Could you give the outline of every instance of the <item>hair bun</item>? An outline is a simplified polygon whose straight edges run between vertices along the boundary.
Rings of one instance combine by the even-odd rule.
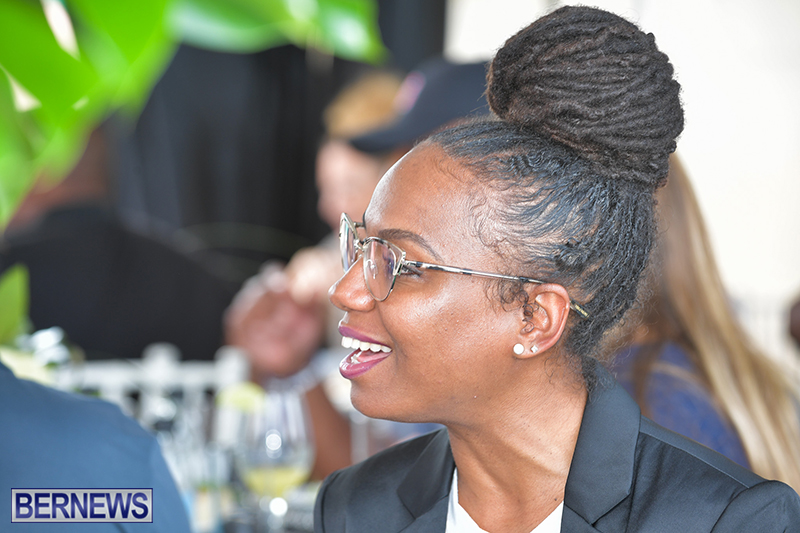
[[[601,174],[657,186],[667,178],[669,154],[675,150],[677,137],[683,129],[683,113],[679,96],[680,86],[673,78],[673,69],[667,56],[657,49],[653,35],[644,33],[635,25],[616,15],[592,8],[567,6],[538,20],[509,39],[496,55],[490,66],[487,95],[491,109],[502,119],[570,146],[596,165]]]

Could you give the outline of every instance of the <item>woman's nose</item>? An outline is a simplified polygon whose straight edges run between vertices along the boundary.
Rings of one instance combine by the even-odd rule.
[[[367,289],[363,273],[362,258],[359,258],[350,268],[338,281],[331,286],[328,293],[330,301],[338,308],[344,311],[366,311],[370,309],[375,305],[375,301]]]

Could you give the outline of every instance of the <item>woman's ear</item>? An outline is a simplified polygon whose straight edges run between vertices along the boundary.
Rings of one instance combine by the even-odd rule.
[[[547,283],[532,285],[528,291],[528,302],[519,310],[524,324],[519,333],[520,342],[525,349],[521,354],[516,354],[517,359],[533,357],[547,350],[557,343],[564,331],[569,313],[570,298],[565,288],[559,284]]]

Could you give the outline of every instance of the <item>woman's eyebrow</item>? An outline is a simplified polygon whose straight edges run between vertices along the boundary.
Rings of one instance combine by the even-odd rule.
[[[442,261],[439,255],[423,237],[415,233],[406,230],[398,229],[385,229],[378,232],[378,237],[391,242],[400,241],[410,241],[425,249],[432,257],[438,261]]]
[[[433,257],[438,261],[442,261],[441,257],[422,236],[407,230],[397,229],[385,229],[378,232],[378,237],[391,242],[399,240],[404,240],[411,241],[423,248]],[[362,216],[362,219],[365,230],[367,229],[366,210]]]

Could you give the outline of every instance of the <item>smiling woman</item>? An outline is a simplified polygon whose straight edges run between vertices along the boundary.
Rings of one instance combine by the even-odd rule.
[[[482,531],[527,533],[533,531],[783,531],[800,522],[800,499],[784,484],[764,480],[707,449],[667,431],[646,419],[603,367],[602,341],[631,307],[652,246],[654,231],[654,192],[666,180],[669,155],[684,124],[678,90],[668,58],[656,48],[654,38],[618,16],[592,8],[565,7],[537,21],[506,42],[491,64],[487,96],[495,116],[462,124],[431,136],[398,162],[378,183],[361,225],[344,216],[340,238],[345,274],[330,291],[331,302],[346,312],[339,329],[352,351],[341,363],[341,373],[352,381],[351,398],[356,408],[368,416],[413,422],[439,422],[446,429],[397,446],[327,478],[317,499],[316,531]]]

